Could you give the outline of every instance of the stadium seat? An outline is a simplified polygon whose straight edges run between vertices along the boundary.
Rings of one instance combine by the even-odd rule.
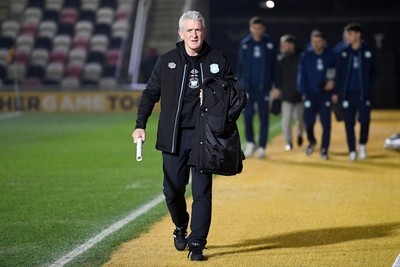
[[[80,79],[79,79],[75,77],[66,77],[62,79],[61,83],[61,87],[64,88],[68,89],[79,88],[80,84]]]
[[[10,81],[11,83],[15,81],[20,82],[21,82],[25,79],[26,69],[26,64],[23,64],[16,62],[13,63],[8,65],[7,68],[7,76],[6,80]]]
[[[42,86],[42,80],[38,77],[26,77],[23,83],[27,88],[37,87]]]
[[[75,26],[75,36],[79,36],[81,35],[85,36],[89,38],[92,34],[93,30],[93,23],[89,21],[79,21]]]
[[[44,0],[28,0],[27,6],[28,8],[33,7],[40,8],[38,9],[43,9],[44,7]]]
[[[43,13],[43,20],[46,21],[53,21],[57,23],[58,25],[59,17],[59,11],[54,9],[45,9]]]
[[[106,65],[103,69],[103,75],[101,76],[106,77],[112,77],[114,78],[116,74],[116,69],[117,69],[115,65]]]
[[[103,34],[107,36],[110,36],[111,34],[111,26],[109,24],[101,23],[100,24],[96,24],[94,30],[93,34]]]
[[[63,0],[46,0],[45,7],[45,9],[50,10],[55,10],[59,11],[63,6]]]
[[[22,34],[18,36],[16,40],[16,49],[25,48],[29,50],[33,48],[35,40],[33,36],[25,34]]]
[[[29,65],[27,69],[26,77],[28,78],[31,77],[35,77],[41,80],[44,78],[45,69],[44,66],[36,65]]]
[[[70,7],[65,7],[67,8],[63,8],[60,12],[60,23],[67,24],[73,24],[77,23],[78,19],[78,11],[76,8]]]
[[[50,56],[50,62],[54,63],[56,62],[60,63],[64,65],[66,64],[67,60],[68,49],[66,49],[62,47],[57,47],[52,50]]]
[[[96,11],[98,8],[98,0],[83,0],[81,4],[81,10],[87,10]]]
[[[31,35],[35,37],[36,37],[37,33],[37,23],[31,22],[28,21],[21,24],[20,30],[20,34],[26,34]]]
[[[65,70],[65,77],[74,77],[78,79],[79,81],[81,78],[84,64],[82,63],[77,62],[73,62],[68,64]]]
[[[115,21],[123,20],[124,21],[128,20],[130,15],[131,5],[125,5],[127,4],[119,6],[115,14]]]
[[[108,49],[106,53],[106,64],[111,66],[115,66],[118,65],[120,57],[121,54],[120,49]]]
[[[112,24],[112,37],[116,37],[127,38],[128,34],[128,32],[129,26],[127,21],[124,21],[120,20],[122,21],[117,21]]]
[[[122,44],[124,39],[120,37],[111,37],[110,42],[109,48],[111,49],[112,48],[121,48]]]
[[[90,85],[94,85],[98,84],[100,77],[101,79],[102,71],[102,65],[98,63],[92,62],[93,63],[88,63],[84,66],[83,73],[82,84]]]
[[[46,49],[40,48],[36,48],[38,49],[34,49],[31,54],[30,63],[31,65],[35,65],[45,67],[49,60],[50,54],[49,56],[49,51]]]
[[[95,51],[106,52],[107,48],[108,48],[109,40],[107,36],[102,34],[96,34],[95,36],[94,34],[90,40],[90,49],[91,51]]]
[[[30,55],[31,50],[25,47],[21,47],[23,48],[17,48],[14,53],[14,61],[21,64],[27,65],[29,61]]]
[[[57,34],[53,40],[53,49],[64,48],[65,50],[69,50],[72,42],[71,37],[68,35],[63,34],[59,34],[58,36]]]
[[[42,36],[37,38],[35,44],[35,48],[43,48],[49,51],[53,50],[52,49],[52,38]]]
[[[24,22],[31,22],[37,24],[42,20],[42,9],[41,9],[38,7],[28,7],[24,12],[22,20]]]
[[[27,1],[25,0],[12,0],[14,1],[10,1],[10,12],[12,17],[20,17],[25,9],[27,5]]]
[[[111,24],[114,20],[114,9],[113,9],[109,7],[101,7],[103,8],[99,8],[96,14],[96,23],[100,23]]]
[[[7,50],[12,47],[15,43],[14,39],[12,37],[8,36],[0,36],[0,48],[7,48]]]
[[[87,62],[89,63],[93,62],[97,63],[102,64],[104,63],[105,57],[104,53],[99,51],[91,51],[88,53]]]
[[[18,34],[20,30],[20,24],[18,21],[12,20],[7,20],[3,22],[1,28],[1,36],[9,36],[15,39]]]
[[[66,8],[71,8],[71,7],[76,9],[80,9],[81,5],[81,0],[64,0],[64,5],[62,5]]]
[[[120,6],[125,4],[132,5],[132,2],[134,1],[130,0],[118,0],[117,3],[118,1],[118,6]]]
[[[78,48],[80,47],[72,49],[71,50],[69,53],[68,62],[70,63],[74,63],[79,62],[77,63],[83,64],[86,62],[87,54],[87,50],[82,48]]]
[[[99,81],[99,85],[101,88],[114,89],[117,85],[117,79],[112,77],[102,77]]]
[[[73,38],[72,43],[72,47],[75,48],[82,48],[87,50],[89,46],[89,36],[85,35],[77,35]]]
[[[71,38],[74,34],[74,26],[76,26],[72,24],[60,23],[58,27],[58,34],[62,34],[69,35]]]
[[[57,63],[49,63],[46,67],[45,75],[44,79],[44,83],[47,84],[60,84],[62,79],[64,75],[64,71],[65,69],[63,64],[59,63],[55,62]]]
[[[45,37],[53,38],[57,32],[57,24],[53,21],[42,21],[39,26],[38,35],[40,37],[44,36]]]
[[[87,9],[83,9],[85,10],[81,10],[79,18],[80,21],[88,21],[92,23],[94,23],[96,16],[96,15],[95,11]]]
[[[111,8],[114,10],[116,9],[117,3],[116,1],[102,0],[100,0],[99,3],[99,8],[104,8],[102,7]]]

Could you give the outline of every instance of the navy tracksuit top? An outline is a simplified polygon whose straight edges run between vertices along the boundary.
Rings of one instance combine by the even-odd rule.
[[[323,52],[319,55],[314,52],[314,50],[308,50],[302,53],[299,66],[297,81],[298,88],[302,95],[316,95],[326,92],[322,89],[328,79],[332,79],[335,77],[328,77],[331,70],[334,73],[336,62],[336,55],[329,49],[325,48]]]

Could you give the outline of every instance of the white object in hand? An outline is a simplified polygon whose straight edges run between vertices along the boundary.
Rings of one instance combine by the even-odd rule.
[[[141,161],[142,159],[142,146],[143,142],[141,137],[139,138],[138,138],[136,146],[136,159],[137,161]]]

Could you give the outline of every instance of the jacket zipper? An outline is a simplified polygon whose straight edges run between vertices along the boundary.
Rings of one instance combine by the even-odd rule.
[[[187,64],[185,64],[183,74],[179,97],[178,106],[176,114],[174,123],[174,127],[173,136],[171,153],[174,153],[175,149],[176,136],[177,132],[178,122],[181,106],[181,103],[184,89],[184,85],[185,81]]]
[[[351,52],[350,60],[348,61],[347,72],[345,77],[346,77],[345,79],[343,95],[343,99],[346,99],[346,97],[348,89],[349,76],[351,73],[351,66],[353,62],[352,56],[353,56]]]
[[[359,65],[358,73],[359,78],[360,88],[360,100],[362,101],[364,98],[364,86],[362,78],[362,64],[363,64],[362,60],[361,49],[358,51]]]

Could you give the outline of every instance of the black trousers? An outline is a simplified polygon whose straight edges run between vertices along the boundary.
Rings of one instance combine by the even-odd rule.
[[[192,194],[193,198],[190,228],[191,232],[188,237],[188,244],[194,243],[198,243],[205,246],[211,222],[212,192],[212,175],[198,173],[195,168],[187,165],[194,135],[194,130],[190,129],[181,129],[178,138],[178,154],[171,154],[163,152],[163,169],[164,173],[163,190],[165,197],[167,206],[171,215],[173,223],[177,226],[187,228],[189,221],[189,215],[187,211],[187,206],[185,196],[186,186],[189,181],[190,169],[192,174]]]

